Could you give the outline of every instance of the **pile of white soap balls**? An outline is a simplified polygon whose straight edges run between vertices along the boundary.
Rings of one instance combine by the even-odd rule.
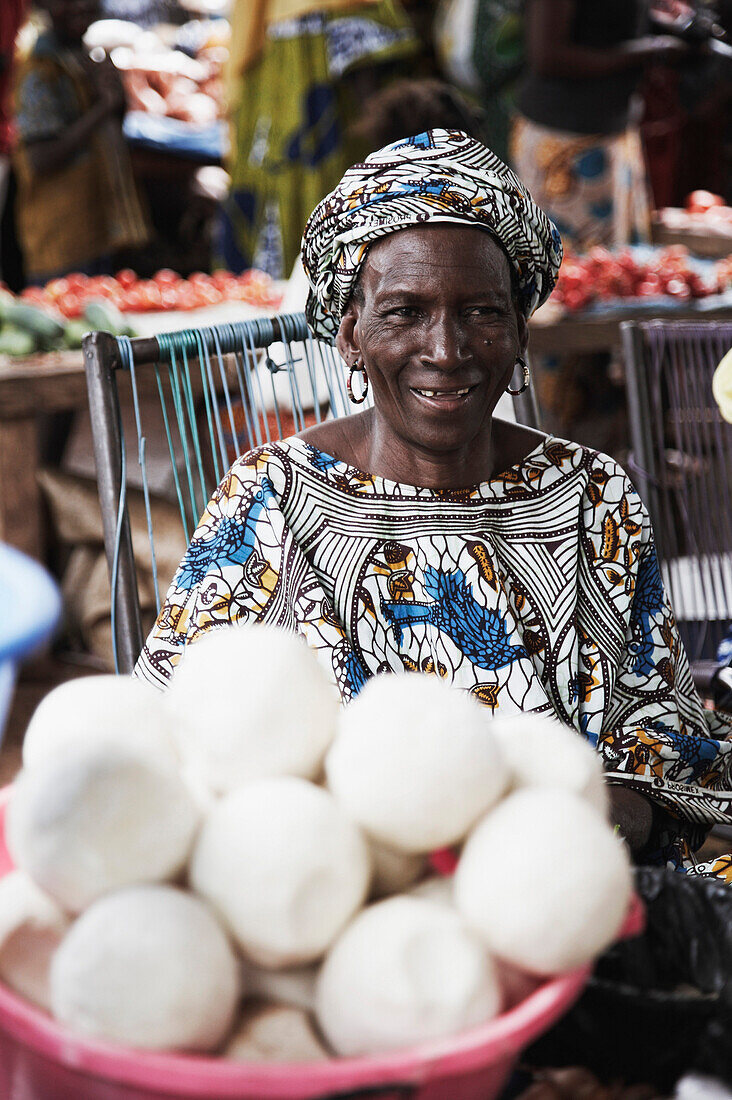
[[[630,900],[631,878],[626,851],[608,823],[603,778],[597,755],[576,733],[532,713],[494,721],[478,702],[432,675],[378,675],[346,709],[314,651],[293,634],[265,625],[214,629],[187,649],[166,694],[125,676],[74,680],[48,695],[31,720],[24,746],[24,766],[8,805],[5,836],[17,869],[0,882],[0,979],[78,1034],[141,1048],[219,1053],[242,1061],[317,1061],[334,1056],[368,1055],[455,1034],[489,1020],[544,979],[589,961],[613,941]],[[445,847],[462,848],[454,880],[429,875],[428,853]]]

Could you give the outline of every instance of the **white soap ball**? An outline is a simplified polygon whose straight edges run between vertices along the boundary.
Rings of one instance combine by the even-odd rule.
[[[66,753],[69,744],[85,738],[106,739],[140,749],[146,755],[156,753],[173,765],[178,758],[163,695],[149,684],[130,676],[101,675],[82,677],[65,682],[46,695],[34,712],[25,734],[22,751],[24,767],[29,768],[45,761],[54,753]]]
[[[373,872],[370,897],[375,899],[403,892],[424,874],[427,864],[426,856],[420,853],[411,853],[396,850],[371,839],[369,845],[372,860]]]
[[[58,1020],[79,1034],[144,1049],[208,1051],[218,1047],[231,1026],[241,991],[238,962],[226,935],[213,913],[200,899],[171,886],[145,885],[126,888],[99,900],[76,920],[56,953],[51,966],[52,1011]]]
[[[239,1025],[224,1052],[224,1057],[236,1061],[272,1063],[317,1062],[329,1060],[330,1056],[316,1034],[311,1020],[306,1012],[301,1009],[282,1005],[259,1005],[246,1008]]]
[[[568,791],[528,788],[512,793],[482,821],[468,839],[455,875],[455,899],[457,907],[485,940],[492,953],[519,968],[542,975],[557,974],[585,964],[601,953],[618,933],[628,908],[632,888],[631,869],[625,847],[609,825],[586,800]]]
[[[325,753],[335,733],[340,706],[337,693],[314,654],[301,637],[273,626],[229,626],[207,632],[198,642],[186,648],[183,660],[176,670],[167,698],[181,754],[205,784],[217,792],[227,792],[253,779],[277,775],[295,775],[311,779],[319,773]]]
[[[156,756],[146,758],[134,749],[107,741],[87,739],[69,744],[66,755],[52,754],[48,759],[22,771],[13,788],[7,811],[7,845],[15,863],[70,912],[79,912],[101,895],[133,883],[160,881],[175,877],[184,867],[190,852],[200,816],[194,797],[177,770]]]
[[[579,733],[551,718],[531,713],[527,713],[496,719],[490,725],[510,769],[512,787],[550,787],[567,789],[586,799],[606,816],[608,809],[608,794],[599,755]]]
[[[315,987],[318,970],[317,965],[311,965],[287,969],[275,970],[258,966],[247,960],[241,960],[244,987],[248,995],[266,1001],[298,1008],[306,1012],[313,1012],[315,1005]]]
[[[422,898],[448,905],[454,905],[453,886],[453,875],[432,875],[411,887],[407,892],[409,896]]]
[[[337,736],[326,758],[327,784],[349,814],[374,840],[408,852],[423,852],[457,843],[502,794],[507,784],[507,771],[481,705],[465,693],[449,686],[437,677],[418,674],[395,674],[373,677],[342,715]]]
[[[316,986],[316,1010],[319,1027],[334,1050],[345,1057],[374,1054],[452,1035],[491,1019],[500,1009],[501,994],[495,970],[485,946],[454,909],[425,899],[402,896],[381,901],[358,914],[327,955]]]
[[[212,903],[248,958],[263,966],[286,967],[313,961],[322,954],[365,899],[371,871],[367,842],[330,793],[296,777],[278,777],[252,782],[219,800],[209,815],[196,842],[190,866],[190,880],[194,888]]]
[[[50,994],[49,975],[51,960],[71,923],[69,918],[51,897],[41,890],[25,872],[17,870],[4,876],[0,882],[0,979],[27,1000],[44,1009],[50,1009]]]

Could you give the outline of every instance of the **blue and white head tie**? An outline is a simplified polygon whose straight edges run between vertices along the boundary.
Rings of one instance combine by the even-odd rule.
[[[318,204],[308,220],[303,237],[303,264],[311,286],[306,309],[308,321],[316,337],[333,341],[370,244],[388,234],[414,226],[437,222],[475,225],[491,233],[506,253],[516,273],[520,307],[527,318],[553,290],[562,257],[562,243],[555,225],[535,203],[518,177],[490,150],[461,131],[436,129],[396,142],[368,156],[365,161],[349,168],[336,188]]]

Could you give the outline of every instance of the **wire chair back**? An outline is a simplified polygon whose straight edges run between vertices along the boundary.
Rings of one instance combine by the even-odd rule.
[[[149,548],[144,553],[151,567],[155,607],[158,611],[170,576],[160,578],[147,452],[153,434],[164,439],[172,475],[173,494],[184,537],[187,543],[215,488],[237,456],[253,448],[302,431],[307,426],[353,411],[347,396],[344,367],[334,347],[311,338],[303,313],[165,334],[152,339],[112,337],[105,333],[90,333],[83,343],[104,535],[112,589],[112,631],[117,671],[130,672],[142,647],[144,635],[127,500],[128,462],[120,411],[120,391],[126,391],[135,412],[137,482],[141,483]],[[152,423],[144,423],[151,396],[159,413]]]
[[[732,618],[732,426],[723,420],[712,395],[712,377],[719,362],[732,345],[732,323],[649,321],[622,324],[632,453],[629,466],[652,519],[663,579],[692,665],[711,662]]]

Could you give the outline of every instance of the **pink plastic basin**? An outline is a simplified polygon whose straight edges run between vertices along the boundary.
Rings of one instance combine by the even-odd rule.
[[[254,1066],[210,1058],[142,1052],[76,1037],[0,983],[0,1097],[4,1100],[160,1100],[164,1098],[195,1098],[199,1100],[343,1100],[347,1097],[367,1097],[376,1100],[491,1100],[499,1095],[522,1049],[544,1032],[575,1002],[586,982],[591,968],[585,967],[545,983],[519,1005],[484,1025],[459,1036],[375,1058],[343,1059],[327,1063]],[[4,817],[9,791],[0,791],[0,878],[13,867],[4,842]],[[643,928],[643,910],[636,898],[622,931],[623,936],[637,935]]]

